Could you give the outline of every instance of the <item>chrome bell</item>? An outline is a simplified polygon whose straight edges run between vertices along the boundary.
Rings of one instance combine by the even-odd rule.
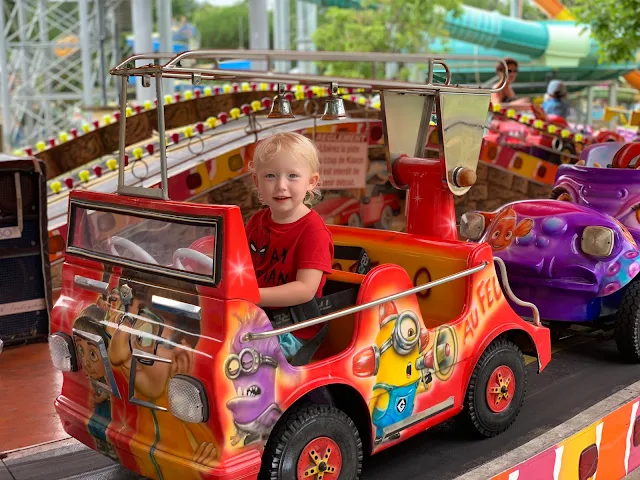
[[[286,99],[285,94],[285,90],[278,85],[278,95],[275,96],[274,99],[268,118],[295,118],[292,112],[290,102]]]
[[[334,95],[330,95],[326,100],[325,105],[324,115],[320,118],[323,120],[334,120],[347,117],[344,105],[343,99]]]

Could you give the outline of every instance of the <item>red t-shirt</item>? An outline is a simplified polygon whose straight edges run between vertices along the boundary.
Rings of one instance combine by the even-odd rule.
[[[246,233],[259,288],[272,287],[295,281],[298,269],[316,269],[331,274],[334,249],[331,234],[319,214],[313,210],[295,222],[287,224],[279,224],[272,221],[270,209],[266,208],[257,212],[246,225]],[[322,324],[291,332],[301,339],[310,339],[321,329]],[[316,294],[317,297],[321,296],[327,278],[323,275]]]

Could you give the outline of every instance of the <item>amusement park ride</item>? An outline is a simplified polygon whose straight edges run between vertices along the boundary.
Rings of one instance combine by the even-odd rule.
[[[269,313],[256,306],[259,295],[239,206],[170,201],[166,145],[160,141],[159,187],[125,184],[126,104],[121,105],[117,194],[75,189],[69,193],[68,238],[63,270],[61,295],[52,312],[50,346],[52,362],[64,375],[62,391],[55,405],[67,433],[145,477],[156,478],[359,478],[364,453],[378,453],[457,414],[478,434],[489,437],[502,433],[515,421],[525,397],[525,354],[536,357],[540,372],[551,359],[550,331],[540,324],[537,307],[512,295],[502,261],[494,259],[490,245],[458,241],[453,196],[463,195],[474,185],[484,123],[492,90],[453,85],[444,57],[410,56],[405,60],[429,64],[429,74],[426,84],[404,82],[180,67],[180,59],[231,57],[229,52],[200,51],[183,53],[163,65],[134,66],[133,60],[153,59],[143,55],[128,58],[111,71],[121,78],[124,99],[128,77],[154,78],[159,105],[162,98],[162,78],[190,78],[195,84],[209,80],[268,80],[278,84],[278,93],[271,106],[270,117],[292,116],[284,85],[328,85],[325,117],[346,117],[337,86],[380,91],[389,181],[397,188],[406,190],[406,233],[330,225],[338,260],[361,262],[355,273],[338,269],[329,274],[324,296],[307,304]],[[320,344],[292,364],[284,358],[275,336],[318,324],[323,325]],[[424,158],[430,119],[435,108],[442,149],[439,159]],[[305,54],[312,60],[385,61],[385,54],[342,54],[319,52]],[[507,299],[531,310],[530,321],[517,316]],[[300,53],[255,52],[255,56],[268,61]],[[447,73],[444,84],[432,81],[433,65],[441,65]],[[165,138],[164,108],[158,108],[158,137]],[[434,278],[419,282],[421,270]],[[501,269],[502,285],[497,276],[496,265]]]
[[[346,78],[180,66],[183,60],[198,59],[215,62],[239,57],[239,51],[186,51],[160,65],[158,54],[134,55],[111,70],[120,81],[124,99],[130,78],[156,88],[156,105],[121,106],[118,114],[25,153],[37,156],[42,186],[46,170],[50,259],[62,263],[60,292],[50,315],[49,345],[52,362],[64,375],[55,407],[67,434],[146,478],[232,479],[245,478],[322,479],[359,478],[365,459],[454,417],[482,438],[502,434],[515,422],[524,402],[528,360],[542,373],[551,360],[551,338],[576,322],[614,331],[622,357],[631,362],[640,361],[640,314],[635,307],[640,259],[635,180],[639,144],[615,142],[569,130],[560,119],[531,120],[490,104],[491,89],[455,85],[446,60],[465,61],[465,57],[368,53],[243,51],[241,56],[271,63],[276,60],[410,62],[428,65],[426,83]],[[298,131],[315,140],[317,133],[353,132],[364,137],[372,165],[384,159],[385,170],[370,175],[374,188],[352,201],[330,196],[315,208],[329,221],[335,247],[334,265],[321,298],[277,312],[262,310],[243,222],[255,207],[237,181],[251,178],[247,167],[257,142],[278,130]],[[512,203],[494,212],[468,212],[457,226],[453,198],[463,198],[476,183],[479,160],[514,171],[529,157],[557,173],[552,199]],[[545,137],[537,143],[559,155],[558,139],[576,146],[570,161],[537,157],[492,132],[511,130],[514,123],[523,135]],[[547,478],[602,478],[597,462],[613,452],[586,445],[562,464],[580,476],[551,476]],[[276,337],[312,325],[324,326],[304,356],[287,362]],[[624,460],[625,472],[640,465],[640,422],[631,423]],[[161,78],[181,79],[206,88],[179,97],[163,96]],[[506,166],[483,157],[492,145],[518,152]],[[404,231],[392,231],[390,218],[402,210],[407,219]],[[226,187],[237,192],[230,200],[217,194]],[[434,70],[444,71],[445,82],[435,81]],[[118,161],[107,155],[118,150]]]

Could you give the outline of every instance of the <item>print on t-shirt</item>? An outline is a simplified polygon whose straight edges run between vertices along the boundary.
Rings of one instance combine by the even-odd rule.
[[[264,226],[259,226],[253,233],[249,241],[250,251],[254,267],[256,270],[256,276],[259,277],[264,273],[256,268],[263,263],[269,246],[270,238],[270,234],[269,229]]]
[[[271,246],[271,234],[268,228],[264,226],[260,226],[251,233],[249,243],[252,259],[260,285],[264,287],[270,287],[282,285],[289,281],[289,274],[292,268],[287,262],[287,248],[278,248],[278,245]]]

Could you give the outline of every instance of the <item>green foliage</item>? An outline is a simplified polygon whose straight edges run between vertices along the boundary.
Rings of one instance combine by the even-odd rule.
[[[447,36],[444,27],[444,17],[447,11],[458,11],[459,0],[435,0],[427,2],[423,0],[361,0],[361,10],[345,9],[330,7],[325,10],[323,23],[318,26],[313,38],[318,50],[333,51],[392,52],[422,52],[433,38]],[[384,67],[380,65],[333,62],[328,62],[322,66],[326,69],[325,73],[350,77],[380,77],[384,75]],[[406,78],[407,72],[402,70],[398,76]]]
[[[602,61],[613,62],[633,62],[637,51],[640,47],[640,0],[575,0],[575,5],[572,10],[581,23],[591,27],[592,36],[600,43],[600,55]]]
[[[489,11],[496,11],[504,15],[510,15],[510,1],[505,2],[504,0],[462,0],[463,4]],[[525,0],[523,0],[522,18],[525,20],[546,20],[548,19],[544,13],[530,2]],[[564,5],[568,2],[562,1]]]
[[[202,4],[193,15],[193,22],[200,33],[201,39],[201,48],[208,48],[225,49],[248,48],[249,45],[248,8],[247,2],[225,7]]]
[[[172,10],[172,16],[179,20],[183,16],[187,19],[185,20],[193,22],[194,14],[203,7],[195,0],[171,0]],[[156,4],[154,3],[154,9]]]

